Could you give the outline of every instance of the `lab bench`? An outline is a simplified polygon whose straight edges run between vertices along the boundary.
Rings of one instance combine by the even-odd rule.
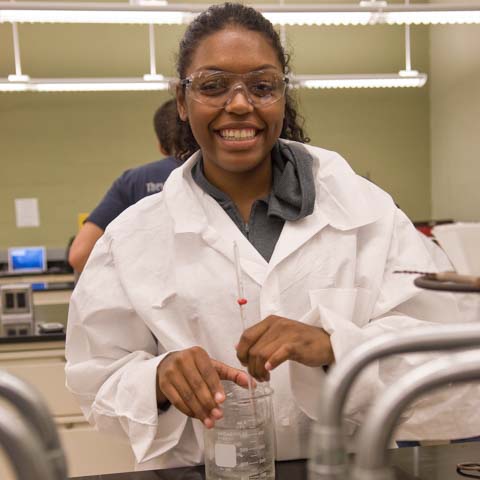
[[[74,275],[69,273],[17,275],[2,273],[0,276],[0,285],[14,285],[28,283],[32,285],[33,310],[36,324],[51,322],[60,323],[66,325],[68,313],[68,307],[74,284]]]
[[[396,475],[396,480],[453,480],[463,478],[456,473],[456,464],[461,463],[480,462],[480,442],[471,442],[460,444],[402,448],[389,451],[390,463],[394,468]],[[85,477],[70,477],[79,480],[205,480],[204,466],[195,467],[137,472],[129,472],[107,475],[97,475]],[[307,480],[307,470],[306,461],[302,460],[276,462],[276,480]]]

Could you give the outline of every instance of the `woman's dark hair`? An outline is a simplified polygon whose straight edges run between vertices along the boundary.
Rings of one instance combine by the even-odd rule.
[[[253,8],[235,3],[225,3],[220,5],[213,5],[196,17],[188,27],[180,43],[177,61],[177,72],[180,79],[185,78],[186,71],[191,62],[196,49],[202,39],[231,25],[240,27],[260,33],[268,39],[276,52],[284,74],[289,74],[289,56],[285,53],[278,34],[271,23],[258,11]],[[280,137],[306,143],[310,141],[303,131],[303,120],[296,111],[296,104],[288,89],[285,94],[286,100],[284,121]],[[188,123],[181,120],[177,113],[177,134],[175,139],[176,145],[175,150],[178,158],[185,160],[199,148]]]

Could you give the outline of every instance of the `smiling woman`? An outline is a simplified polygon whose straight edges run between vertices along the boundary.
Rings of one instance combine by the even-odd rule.
[[[285,86],[282,80],[282,66],[278,61],[276,52],[263,33],[249,31],[234,25],[211,34],[202,40],[192,57],[185,74],[193,79],[191,84],[183,86],[177,93],[178,108],[181,120],[189,123],[194,136],[202,151],[204,171],[207,177],[215,186],[229,195],[238,204],[249,200],[234,198],[243,193],[242,198],[248,192],[243,186],[239,192],[236,176],[241,174],[242,182],[258,187],[251,191],[250,205],[246,205],[244,220],[248,221],[249,208],[259,194],[268,194],[271,181],[271,151],[281,132],[285,113]],[[223,76],[217,83],[230,84],[223,95],[197,92],[194,88],[206,71],[213,71]],[[263,85],[277,85],[273,95],[259,96],[257,92],[264,81]],[[256,74],[261,76],[255,80],[244,78],[248,74]],[[210,84],[204,81],[202,91]],[[232,77],[232,72],[243,76]],[[223,104],[217,100],[224,98]]]
[[[354,172],[337,153],[307,145],[287,86],[288,64],[277,33],[259,12],[242,4],[225,4],[210,7],[191,23],[180,44],[178,64],[176,152],[181,152],[185,163],[171,174],[162,193],[141,200],[113,221],[97,244],[73,294],[69,312],[67,339],[67,385],[79,400],[88,419],[100,429],[127,435],[141,468],[168,467],[203,463],[202,428],[212,428],[223,415],[222,405],[226,397],[222,379],[247,387],[249,373],[257,382],[270,381],[274,390],[275,429],[278,459],[306,458],[309,421],[315,418],[327,367],[358,344],[383,332],[402,330],[434,322],[461,321],[453,295],[444,296],[440,316],[437,295],[418,291],[408,277],[393,274],[395,270],[436,271],[436,266],[415,228],[387,194]],[[461,401],[462,392],[449,393],[418,405],[404,426],[411,437],[447,435],[451,438],[474,435],[480,428],[475,409],[466,415],[466,431],[448,431],[449,411]],[[379,390],[423,360],[405,355],[362,377],[351,396],[345,420],[351,434]],[[236,267],[241,269],[247,303],[243,307],[248,327],[244,332],[238,319]],[[238,263],[233,245],[238,245]]]

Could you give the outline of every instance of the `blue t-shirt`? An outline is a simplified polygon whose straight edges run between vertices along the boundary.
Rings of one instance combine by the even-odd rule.
[[[163,186],[170,173],[182,163],[172,157],[167,158],[144,165],[125,171],[113,184],[97,207],[91,212],[86,221],[92,222],[104,230],[105,230],[108,224],[127,208],[146,196],[159,192],[163,189]]]

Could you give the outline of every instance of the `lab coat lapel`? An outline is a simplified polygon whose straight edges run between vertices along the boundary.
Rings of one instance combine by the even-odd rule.
[[[285,259],[328,225],[340,231],[347,231],[374,222],[384,214],[384,201],[375,202],[379,190],[369,182],[357,176],[345,160],[336,154],[314,147],[304,146],[312,156],[316,190],[315,207],[312,214],[300,220],[292,222],[286,222],[276,246],[269,264],[269,272]]]
[[[200,200],[206,214],[208,228],[204,231],[202,235],[205,241],[215,249],[229,259],[234,265],[234,246],[233,242],[236,242],[239,250],[240,262],[242,270],[258,284],[262,286],[267,275],[268,265],[266,261],[244,235],[219,204],[210,196],[197,187],[196,195]]]
[[[328,217],[316,208],[315,211],[310,215],[294,222],[286,222],[280,235],[269,263],[269,270],[271,270],[283,260],[297,250],[311,238],[323,229],[329,222]]]
[[[203,191],[194,181],[191,175],[191,169],[198,159],[198,153],[190,158],[183,166],[173,172],[165,186],[164,191],[176,234],[189,233],[197,233],[214,249],[230,260],[233,268],[234,262],[233,242],[237,242],[242,270],[258,284],[262,286],[267,274],[268,264],[243,234],[219,204],[210,196]]]

